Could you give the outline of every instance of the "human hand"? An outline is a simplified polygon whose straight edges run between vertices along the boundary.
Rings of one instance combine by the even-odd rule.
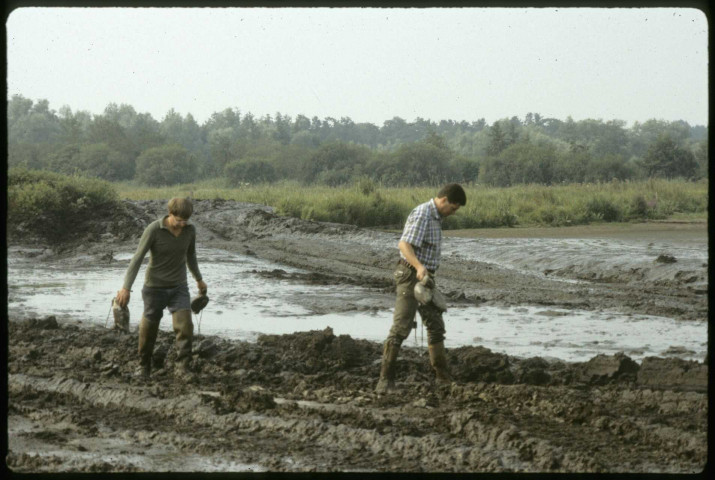
[[[429,275],[429,272],[424,265],[420,265],[416,270],[416,275],[417,279],[421,281],[426,275]]]
[[[124,307],[129,304],[130,298],[130,291],[125,288],[123,288],[117,292],[116,301],[119,306],[123,308]]]
[[[205,282],[201,281],[197,281],[197,286],[199,293],[205,295],[207,292],[207,285]]]

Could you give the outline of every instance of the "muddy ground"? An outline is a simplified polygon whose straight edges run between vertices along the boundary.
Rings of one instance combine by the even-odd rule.
[[[378,396],[372,391],[379,375],[381,345],[324,330],[260,336],[256,344],[198,335],[193,358],[194,377],[186,381],[175,377],[171,367],[175,354],[170,333],[161,331],[154,358],[157,368],[148,382],[136,378],[136,332],[124,333],[77,321],[57,320],[50,311],[42,318],[10,318],[8,324],[8,466],[15,472],[256,471],[564,472],[692,473],[702,471],[707,461],[708,363],[650,356],[639,363],[624,355],[599,356],[578,364],[549,359],[512,357],[480,347],[448,348],[448,355],[455,382],[447,386],[435,385],[425,350],[405,347],[398,358],[398,394]],[[365,285],[381,295],[392,290],[392,272],[397,234],[277,217],[266,207],[223,201],[198,201],[192,221],[198,228],[200,244],[256,256],[310,271],[303,281]],[[707,318],[707,269],[653,282],[640,272],[599,273],[598,266],[555,272],[563,278],[590,281],[569,283],[456,257],[445,257],[439,273],[440,284],[450,303],[502,305],[550,305],[556,308],[603,309],[667,316],[683,321]],[[40,261],[75,261],[79,252],[90,261],[111,262],[114,251],[133,249],[144,227],[164,211],[165,201],[125,202],[125,209],[87,222],[77,237],[47,247],[20,226],[8,226],[8,244],[25,246]]]

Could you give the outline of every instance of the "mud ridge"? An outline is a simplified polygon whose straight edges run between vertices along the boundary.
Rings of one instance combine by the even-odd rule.
[[[65,323],[49,318],[10,322],[9,397],[10,467],[17,471],[159,471],[227,469],[288,471],[613,472],[693,472],[703,467],[707,453],[707,394],[701,382],[707,375],[707,365],[670,359],[646,359],[641,366],[624,355],[599,356],[582,363],[549,362],[539,358],[518,359],[473,346],[448,350],[457,382],[449,386],[434,385],[424,350],[405,347],[398,359],[398,395],[377,396],[373,390],[379,372],[380,346],[326,330],[261,336],[255,344],[200,335],[192,362],[196,377],[188,383],[173,376],[172,334],[160,331],[158,360],[165,367],[155,369],[149,382],[134,378],[136,334]],[[166,463],[166,448],[182,453],[182,465]],[[126,442],[109,457],[107,442]],[[141,438],[141,455],[130,445]],[[55,456],[38,454],[43,451],[55,451]],[[678,371],[680,383],[672,380]]]

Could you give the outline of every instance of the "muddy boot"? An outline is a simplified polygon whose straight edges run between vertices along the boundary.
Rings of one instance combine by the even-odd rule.
[[[401,346],[390,341],[386,341],[384,346],[380,378],[376,387],[375,392],[381,394],[386,393],[391,390],[396,390],[394,379],[395,379],[396,361],[400,347]]]
[[[151,321],[142,316],[139,327],[139,339],[138,344],[139,362],[139,366],[136,373],[138,377],[146,379],[149,378],[151,371],[151,360],[159,328],[159,322]]]
[[[176,377],[186,380],[191,380],[193,377],[190,366],[192,351],[193,327],[190,309],[176,311],[172,315],[174,332],[176,333],[176,339],[177,357],[174,372]]]
[[[444,342],[440,342],[428,346],[430,359],[430,362],[436,374],[436,382],[442,384],[448,384],[452,382],[452,378],[448,370],[446,354]]]

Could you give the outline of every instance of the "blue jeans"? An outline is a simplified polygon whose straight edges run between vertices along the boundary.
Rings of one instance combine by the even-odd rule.
[[[143,314],[146,319],[155,322],[159,322],[163,315],[163,310],[168,307],[170,313],[185,309],[190,309],[190,297],[188,287],[188,283],[184,283],[178,286],[169,288],[157,287],[150,287],[144,286],[142,289],[142,296],[144,303],[144,310]]]

